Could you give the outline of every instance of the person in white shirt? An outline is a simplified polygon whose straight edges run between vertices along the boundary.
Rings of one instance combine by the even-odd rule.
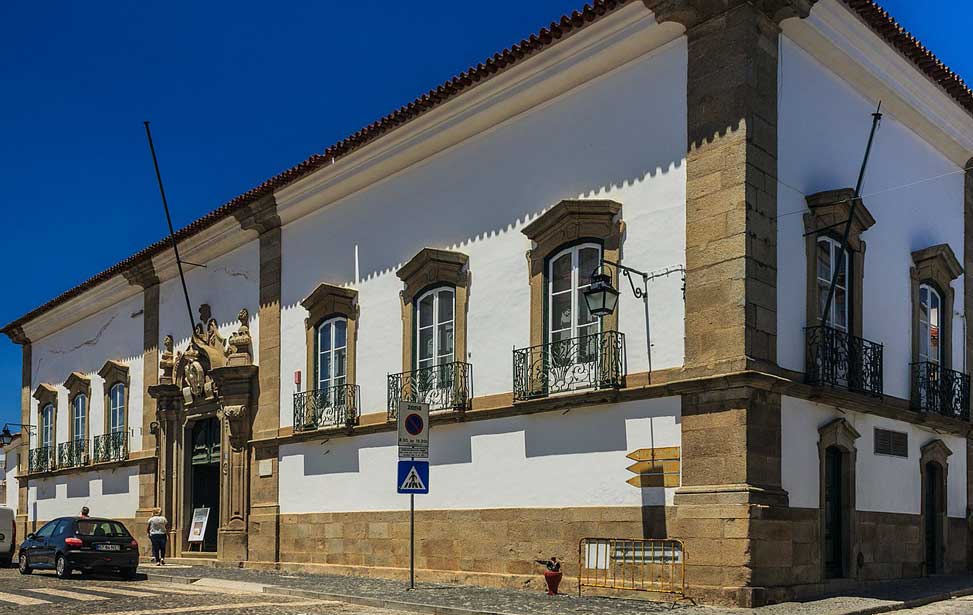
[[[166,518],[161,515],[161,508],[156,508],[152,517],[149,518],[147,524],[147,530],[152,547],[152,554],[157,566],[165,565],[164,557],[165,553],[167,538],[167,528],[168,522]]]

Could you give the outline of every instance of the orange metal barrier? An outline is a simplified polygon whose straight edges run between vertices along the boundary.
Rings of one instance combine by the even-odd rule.
[[[682,542],[677,540],[601,538],[583,538],[579,544],[579,560],[578,591],[580,597],[583,587],[656,592],[670,594],[685,597],[685,554]]]

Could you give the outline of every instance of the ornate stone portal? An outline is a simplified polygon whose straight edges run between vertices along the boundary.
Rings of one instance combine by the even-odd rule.
[[[217,321],[211,316],[209,306],[200,306],[200,322],[196,324],[188,346],[183,352],[175,351],[172,335],[165,336],[159,364],[162,372],[159,385],[149,386],[149,394],[157,401],[159,430],[158,437],[159,472],[157,476],[157,501],[172,525],[169,544],[170,554],[176,554],[189,549],[188,531],[192,510],[192,500],[190,475],[192,459],[191,431],[195,421],[215,417],[220,422],[219,497],[219,519],[210,518],[209,523],[218,523],[217,556],[220,560],[241,561],[247,560],[247,533],[249,458],[248,447],[253,417],[250,409],[255,407],[258,368],[252,364],[252,341],[249,331],[249,312],[244,308],[238,315],[240,326],[227,342],[221,337]]]

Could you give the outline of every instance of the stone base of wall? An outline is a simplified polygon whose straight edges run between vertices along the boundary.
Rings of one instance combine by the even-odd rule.
[[[495,575],[499,577],[540,576],[540,567],[533,560],[556,556],[563,560],[566,577],[577,575],[579,541],[586,537],[651,538],[666,536],[664,507],[592,507],[557,509],[500,509],[433,511],[416,511],[416,568],[426,571],[442,571],[452,575],[467,575],[473,578]],[[397,569],[407,570],[409,554],[409,515],[406,510],[354,513],[287,514],[280,516],[280,560],[346,570],[353,575],[358,568],[392,573]],[[490,583],[497,586],[520,586],[524,579]]]
[[[541,568],[533,560],[555,556],[563,560],[564,586],[573,590],[577,584],[579,542],[583,537],[668,538],[683,540],[686,550],[687,594],[699,602],[718,605],[749,606],[813,598],[826,593],[853,590],[869,582],[920,576],[924,574],[920,516],[858,511],[858,547],[864,564],[848,579],[824,579],[821,559],[819,510],[758,505],[539,509],[496,509],[416,512],[416,570],[422,581],[458,583],[500,588],[542,590]],[[254,557],[243,565],[248,568],[408,580],[409,518],[406,511],[286,514],[279,516],[280,561]],[[964,519],[949,519],[946,573],[966,571],[967,531]],[[616,595],[631,597],[635,592],[621,592]]]

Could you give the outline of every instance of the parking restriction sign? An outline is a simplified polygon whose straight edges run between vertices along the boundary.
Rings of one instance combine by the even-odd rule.
[[[399,401],[397,412],[399,458],[429,459],[429,409],[428,404]]]

